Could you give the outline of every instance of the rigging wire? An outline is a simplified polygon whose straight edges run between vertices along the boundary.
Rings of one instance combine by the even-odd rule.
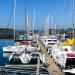
[[[8,32],[9,27],[10,23],[13,13],[14,5],[14,1],[12,4],[11,12],[9,16],[9,20],[8,20],[6,33]],[[2,45],[2,47],[3,47],[5,43],[5,38]]]

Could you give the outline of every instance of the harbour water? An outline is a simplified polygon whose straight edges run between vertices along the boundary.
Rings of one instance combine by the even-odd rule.
[[[14,45],[15,41],[14,43],[14,40],[10,40],[2,39],[0,41],[0,66],[4,66],[4,65],[9,63],[8,60],[8,58],[4,57],[3,56],[3,47],[8,46]]]

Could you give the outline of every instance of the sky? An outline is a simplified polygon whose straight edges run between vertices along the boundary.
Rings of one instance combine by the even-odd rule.
[[[30,23],[32,26],[33,15],[34,9],[35,11],[35,24],[34,28],[37,29],[42,29],[43,25],[44,22],[48,15],[48,14],[50,15],[49,24],[49,28],[52,28],[51,21],[51,16],[53,20],[53,24],[56,25],[56,28],[69,28],[71,24],[72,16],[71,17],[72,13],[72,6],[71,4],[72,0],[16,0],[16,21],[15,19],[16,23],[16,29],[23,29],[21,30],[25,29],[26,25],[25,27],[25,14],[27,11],[28,15],[28,19],[29,18],[31,23]],[[9,22],[9,16],[10,17],[12,11],[13,3],[14,0],[0,0],[0,28],[7,28],[9,26],[9,29],[10,28],[14,28],[13,21],[13,14],[12,12],[12,16],[11,18]],[[75,19],[74,17],[75,17],[75,14],[74,16],[73,18]],[[9,23],[9,24],[8,26],[8,21]],[[26,12],[25,11],[26,9]]]

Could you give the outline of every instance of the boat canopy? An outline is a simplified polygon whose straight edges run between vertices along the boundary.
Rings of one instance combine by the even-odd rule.
[[[70,39],[69,37],[66,42],[59,42],[59,45],[75,45],[75,41],[74,38]]]
[[[22,41],[32,41],[28,38],[20,38],[16,40],[17,42]]]
[[[19,45],[29,45],[29,42],[23,41],[19,43],[21,44]]]

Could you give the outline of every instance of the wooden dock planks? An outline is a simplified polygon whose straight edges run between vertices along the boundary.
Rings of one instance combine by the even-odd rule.
[[[45,53],[45,60],[48,65],[48,67],[47,67],[49,72],[52,72],[52,75],[64,75],[64,74],[59,68],[57,65],[58,64],[55,64],[50,56],[41,42],[42,41],[39,41],[39,45],[41,49],[41,52],[44,53]]]

